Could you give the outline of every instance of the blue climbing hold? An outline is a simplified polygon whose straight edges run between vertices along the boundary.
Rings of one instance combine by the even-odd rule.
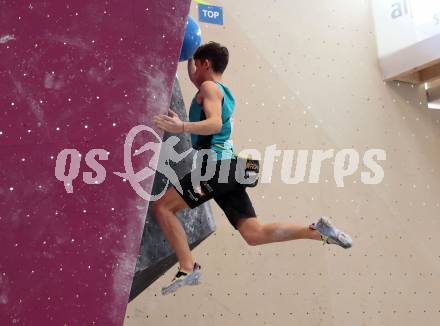
[[[184,38],[180,55],[179,61],[185,61],[191,58],[201,43],[201,31],[199,26],[197,22],[189,15],[186,23],[185,32]]]

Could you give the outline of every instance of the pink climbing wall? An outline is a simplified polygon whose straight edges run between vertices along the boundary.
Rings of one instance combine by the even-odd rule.
[[[138,125],[152,126],[151,120],[154,115],[167,110],[183,36],[184,26],[189,9],[189,0],[72,1],[0,1],[0,10],[0,285],[0,325],[122,325],[135,267],[148,202],[137,193],[129,180],[113,172],[125,172],[124,145],[129,130]],[[155,141],[153,134],[144,130],[135,137],[133,147],[128,152],[135,172],[149,165],[153,152],[149,151],[132,157],[133,151],[149,141]],[[153,180],[148,174],[139,183],[145,192],[150,192]],[[72,177],[69,183],[63,175]]]

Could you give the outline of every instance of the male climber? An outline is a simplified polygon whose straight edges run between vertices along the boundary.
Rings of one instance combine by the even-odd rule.
[[[213,198],[221,208],[234,228],[238,230],[246,242],[251,246],[298,239],[310,239],[322,241],[326,244],[335,244],[347,249],[352,246],[352,238],[331,224],[328,218],[322,216],[318,222],[308,226],[288,223],[276,223],[262,224],[258,219],[246,190],[246,185],[236,180],[237,157],[234,152],[231,140],[232,124],[232,116],[235,106],[235,100],[229,88],[222,83],[222,75],[228,65],[229,55],[227,48],[215,42],[210,42],[199,47],[188,62],[188,72],[191,82],[199,89],[192,101],[189,112],[189,121],[181,121],[176,113],[170,110],[168,115],[156,115],[153,120],[157,127],[171,133],[190,133],[193,148],[197,150],[206,149],[212,153],[210,163],[196,164],[192,171],[179,180],[183,193],[178,192],[174,186],[170,187],[161,198],[154,202],[152,206],[154,215],[166,238],[175,251],[179,264],[178,272],[169,286],[162,288],[162,294],[168,294],[185,285],[199,284],[201,266],[193,259],[184,229],[175,214],[185,208],[194,208]],[[205,174],[207,166],[214,167],[215,173],[209,181],[202,182],[194,188],[192,178]],[[220,165],[229,167],[229,173],[223,181],[219,182]]]

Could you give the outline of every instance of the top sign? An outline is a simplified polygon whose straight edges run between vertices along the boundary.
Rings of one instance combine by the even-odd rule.
[[[223,8],[218,6],[214,6],[201,4],[198,4],[199,20],[200,22],[204,22],[214,24],[223,25]]]

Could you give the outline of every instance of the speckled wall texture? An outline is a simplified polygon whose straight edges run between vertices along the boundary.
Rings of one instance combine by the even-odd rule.
[[[148,166],[153,155],[151,151],[132,159],[133,152],[149,141],[154,141],[153,133],[143,133],[132,139],[126,136],[132,128],[141,125],[152,125],[152,117],[167,110],[171,95],[189,2],[166,0],[160,2],[139,0],[122,1],[0,1],[0,302],[0,325],[26,326],[35,325],[122,325],[134,273],[149,200],[138,195],[131,186],[136,184],[149,194],[154,178],[135,178],[133,174]],[[132,174],[114,174],[123,170],[126,157],[131,161]],[[130,145],[124,155],[126,142]]]

